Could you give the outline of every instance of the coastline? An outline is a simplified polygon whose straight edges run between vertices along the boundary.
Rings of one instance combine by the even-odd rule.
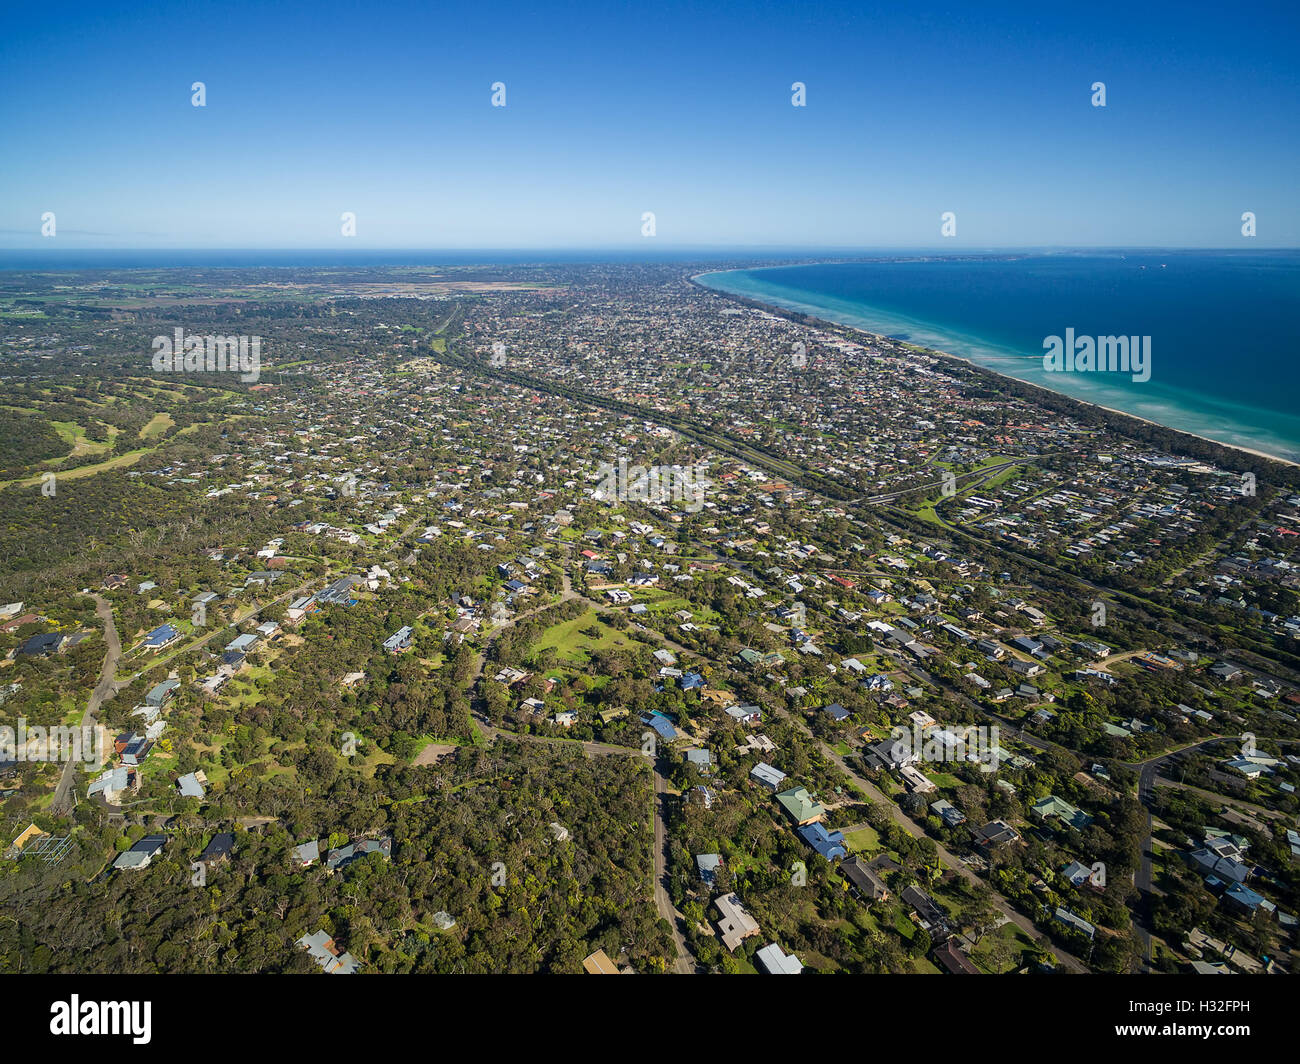
[[[988,375],[999,380],[1009,380],[1059,400],[1102,411],[1118,419],[1128,419],[1212,445],[1300,470],[1300,462],[1236,443],[1230,443],[1202,434],[1173,426],[1123,410],[1081,398],[986,366],[968,357],[918,344],[908,345],[936,357],[962,363],[971,370]],[[845,330],[874,342],[908,344],[854,325],[839,322],[803,311],[795,311],[768,302],[762,298],[734,293],[702,283],[700,277],[729,273],[747,273],[768,267],[736,267],[731,269],[706,271],[688,276],[688,283],[706,292],[762,308],[781,317],[796,315],[822,327]]]

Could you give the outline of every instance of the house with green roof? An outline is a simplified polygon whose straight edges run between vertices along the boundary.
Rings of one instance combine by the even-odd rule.
[[[776,794],[776,798],[784,810],[796,825],[803,826],[824,820],[826,810],[821,804],[813,800],[805,788],[801,786]]]
[[[1076,830],[1081,830],[1091,823],[1092,817],[1063,799],[1052,794],[1034,803],[1032,810],[1040,819],[1045,820],[1054,817]]]

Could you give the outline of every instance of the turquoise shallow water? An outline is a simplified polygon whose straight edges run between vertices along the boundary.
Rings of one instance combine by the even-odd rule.
[[[1300,252],[1132,252],[903,259],[766,268],[703,274],[698,279],[702,285],[951,353],[1010,376],[1216,440],[1300,462]],[[1150,336],[1150,380],[1134,381],[1131,373],[1048,372],[1043,368],[1044,338],[1065,335],[1068,328],[1077,336]]]

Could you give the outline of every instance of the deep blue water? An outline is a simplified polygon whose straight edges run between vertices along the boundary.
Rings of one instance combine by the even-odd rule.
[[[1300,462],[1300,252],[1128,252],[1087,254],[1037,254],[997,258],[916,259],[765,268],[701,275],[701,284],[921,344],[1070,395],[1225,442]],[[1120,373],[1045,372],[1043,362],[1045,337],[1064,336],[1068,327],[1078,336],[1151,336],[1150,379],[1142,383]]]

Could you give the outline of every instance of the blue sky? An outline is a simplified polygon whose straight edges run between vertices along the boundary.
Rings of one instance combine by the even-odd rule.
[[[718,3],[516,5],[509,2],[264,5],[234,1],[217,4],[58,4],[8,12],[0,46],[0,247],[615,248],[694,246],[904,247],[1091,246],[1300,247],[1300,4],[977,4],[948,8],[920,4]],[[956,212],[957,236],[940,239],[940,214]],[[1240,215],[1255,211],[1259,236],[1242,238]],[[208,106],[192,108],[190,84],[205,81]],[[341,212],[356,212],[356,237],[340,236]],[[56,212],[57,236],[40,237],[42,212]],[[807,107],[791,107],[792,82],[807,84]],[[1092,82],[1106,82],[1107,107],[1090,105]],[[506,108],[491,107],[491,84],[506,83]],[[641,236],[644,211],[655,212],[656,236]]]

